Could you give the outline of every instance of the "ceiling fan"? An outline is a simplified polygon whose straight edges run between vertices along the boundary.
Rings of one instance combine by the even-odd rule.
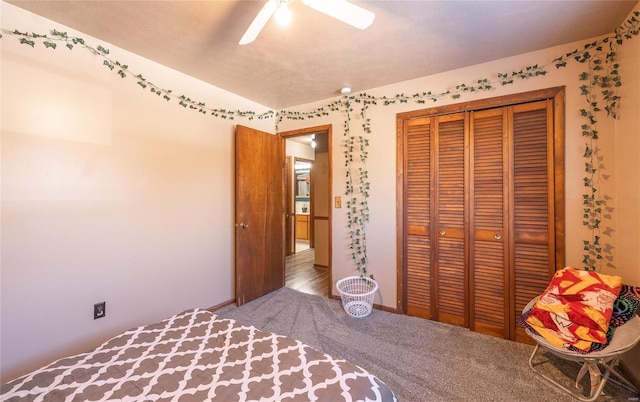
[[[314,9],[348,24],[363,30],[371,25],[375,17],[374,13],[352,4],[345,0],[303,0],[304,4]],[[268,0],[253,21],[239,42],[240,46],[253,42],[271,17],[275,14],[277,19],[282,18],[283,20],[290,19],[290,12],[287,5],[293,0]]]

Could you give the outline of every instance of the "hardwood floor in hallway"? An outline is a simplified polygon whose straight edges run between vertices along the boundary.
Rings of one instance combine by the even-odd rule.
[[[285,264],[286,268],[285,275],[285,286],[292,289],[305,293],[324,296],[328,295],[328,270],[323,268],[314,268],[314,262],[315,250],[309,249],[286,257]]]

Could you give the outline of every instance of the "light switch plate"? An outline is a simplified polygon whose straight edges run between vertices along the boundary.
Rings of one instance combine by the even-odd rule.
[[[336,196],[334,200],[334,202],[335,208],[341,208],[341,198],[340,196]]]

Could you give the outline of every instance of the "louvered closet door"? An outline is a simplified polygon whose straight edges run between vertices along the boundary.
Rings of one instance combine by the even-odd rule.
[[[470,183],[469,187],[470,197],[469,207],[470,219],[469,275],[470,285],[470,327],[474,331],[504,338],[509,338],[509,308],[508,289],[509,285],[508,266],[508,188],[508,118],[505,108],[470,112]]]
[[[512,238],[513,260],[510,265],[514,276],[514,293],[515,297],[512,313],[514,319],[520,315],[523,307],[533,298],[541,293],[547,285],[555,269],[554,206],[554,183],[552,119],[553,115],[552,102],[549,100],[514,106],[512,110],[513,116],[513,188],[512,195],[513,211]],[[526,341],[530,339],[519,326],[514,328],[516,341]]]
[[[524,104],[521,97],[515,97],[505,106],[496,106],[492,101],[483,107],[462,112],[454,108],[446,115],[447,109],[436,108],[431,115],[411,115],[402,121],[403,165],[404,180],[402,211],[404,282],[404,305],[406,313],[466,327],[478,332],[524,342],[530,339],[516,322],[526,304],[545,289],[556,268],[564,265],[563,232],[563,148],[562,137],[563,91],[553,91],[551,100],[534,100]]]
[[[435,196],[432,220],[435,228],[434,238],[438,237],[434,252],[434,278],[435,316],[438,321],[468,327],[468,305],[467,266],[465,243],[465,193],[466,181],[465,145],[466,137],[465,112],[434,117],[434,138],[437,145],[432,156],[436,163],[432,177]]]
[[[404,191],[405,209],[405,244],[406,286],[405,310],[407,314],[431,319],[431,282],[432,278],[431,271],[432,266],[431,259],[431,198],[430,189],[431,165],[430,158],[431,150],[430,141],[431,129],[430,118],[408,120],[404,129],[404,141],[405,145],[404,161],[405,183]]]

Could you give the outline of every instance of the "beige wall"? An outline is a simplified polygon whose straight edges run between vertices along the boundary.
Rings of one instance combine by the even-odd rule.
[[[290,140],[286,140],[286,152],[285,150],[287,156],[292,156],[298,159],[305,159],[313,161],[315,158],[315,153],[313,148],[309,145],[301,143],[296,141]]]
[[[620,89],[619,93],[622,98],[620,114],[621,118],[616,122],[613,149],[614,155],[606,160],[606,164],[613,163],[613,180],[616,184],[614,199],[615,209],[613,213],[615,224],[614,228],[617,240],[614,251],[618,271],[627,273],[629,278],[634,278],[635,285],[640,286],[640,38],[637,37],[627,42],[619,50],[620,72],[623,85]]]
[[[582,224],[582,205],[584,160],[583,155],[585,142],[581,132],[582,119],[579,110],[585,106],[578,87],[583,84],[577,78],[584,69],[581,64],[570,61],[566,68],[556,69],[551,63],[553,59],[575,49],[581,49],[585,42],[578,42],[487,63],[366,91],[368,95],[392,97],[398,93],[411,94],[424,91],[441,93],[462,83],[472,85],[479,79],[487,77],[495,78],[497,73],[516,71],[535,64],[547,65],[547,75],[504,86],[498,85],[490,92],[463,95],[459,101],[449,98],[438,102],[435,106],[559,86],[566,86],[565,190],[567,264],[582,268],[583,242],[589,235]],[[613,268],[603,267],[601,272],[621,275],[627,283],[640,285],[640,271],[637,267],[640,232],[638,217],[638,164],[640,149],[638,142],[638,121],[640,102],[638,95],[638,38],[634,38],[619,48],[625,95],[620,118],[617,122],[602,116],[597,127],[601,138],[599,143],[604,161],[601,192],[616,203],[613,214],[603,222],[603,241],[613,248]],[[369,268],[378,280],[381,290],[381,304],[396,308],[396,176],[396,113],[429,108],[410,101],[406,104],[371,106],[367,113],[372,122],[371,144],[369,152],[368,167],[371,185],[370,208],[370,222],[367,229]],[[334,282],[342,277],[354,274],[355,269],[349,255],[345,209],[333,209],[333,247],[332,262]],[[333,195],[345,194],[345,166],[341,157],[343,114],[337,112],[318,120],[314,119],[313,124],[332,124],[335,134],[332,146],[337,156],[333,161]],[[281,130],[290,130],[312,125],[303,121],[285,121],[279,125]],[[296,107],[297,111],[307,111],[328,104],[332,99]],[[357,111],[352,114],[352,130],[358,130],[361,124]],[[619,175],[621,166],[629,171]],[[619,142],[624,134],[624,146]],[[621,220],[626,220],[624,227],[620,226]],[[627,220],[627,214],[633,218]]]
[[[272,132],[274,121],[232,122],[203,115],[162,100],[102,66],[102,60],[83,50],[32,48],[19,44],[16,38],[6,35],[1,41],[1,148],[2,172],[0,372],[2,382],[68,353],[83,351],[125,329],[164,318],[188,308],[212,306],[233,299],[233,229],[234,177],[233,136],[236,122]],[[154,82],[210,104],[230,109],[267,110],[262,106],[81,34],[91,44],[109,47],[111,57],[122,60]],[[2,27],[44,33],[54,28],[74,35],[73,31],[1,2]],[[106,317],[93,321],[93,303],[107,301]]]
[[[635,279],[626,281],[640,287],[640,130],[640,39],[636,38],[624,44],[619,53],[620,69],[623,84],[618,94],[622,97],[621,110],[621,118],[616,121],[614,151],[614,179],[616,186],[614,199],[615,203],[614,218],[615,224],[614,228],[617,240],[614,251],[617,269],[609,271],[614,273],[623,272],[627,274],[622,277]],[[640,344],[623,356],[623,362],[627,371],[633,378],[636,384],[640,387]]]

